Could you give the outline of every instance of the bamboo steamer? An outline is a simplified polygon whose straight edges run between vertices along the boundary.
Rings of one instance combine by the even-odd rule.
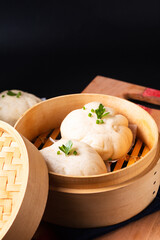
[[[149,148],[148,152],[133,164],[119,170],[100,175],[85,177],[66,176],[49,172],[49,194],[46,208],[44,216],[45,220],[59,225],[84,228],[89,227],[97,227],[111,225],[121,222],[130,218],[138,213],[148,206],[155,197],[159,187],[160,177],[159,169],[160,165],[159,159],[158,128],[153,118],[143,109],[135,104],[123,99],[113,96],[98,94],[72,94],[49,99],[40,103],[28,110],[18,121],[15,126],[18,132],[19,132],[31,141],[41,134],[44,134],[52,129],[58,129],[65,116],[71,111],[75,109],[81,108],[87,103],[94,101],[98,101],[107,106],[112,107],[127,117],[130,123],[137,124],[138,128],[137,135],[145,145]]]
[[[28,240],[32,237],[38,226],[43,214],[45,207],[47,199],[48,191],[48,171],[44,159],[40,155],[38,151],[26,138],[22,136],[12,127],[8,124],[4,122],[0,121],[0,239],[10,240],[11,239],[22,239]]]

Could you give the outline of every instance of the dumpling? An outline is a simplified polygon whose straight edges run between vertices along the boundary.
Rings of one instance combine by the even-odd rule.
[[[4,121],[8,123],[13,126],[22,114],[28,109],[37,103],[41,101],[41,99],[32,94],[19,90],[11,90],[7,91],[4,91],[0,93],[0,120]]]
[[[128,119],[124,116],[120,114],[116,113],[116,111],[112,108],[107,107],[102,104],[98,102],[93,102],[86,104],[83,108],[74,110],[67,115],[62,122],[60,129],[62,138],[69,138],[84,142],[88,144],[92,147],[99,153],[103,160],[113,159],[117,159],[125,155],[128,151],[132,143],[133,135],[131,131],[128,126]]]
[[[47,164],[48,168],[48,170],[57,173],[65,175],[80,176],[86,176],[107,173],[107,169],[105,164],[104,162],[97,152],[91,147],[88,144],[74,140],[60,139],[52,145],[41,150],[40,151],[44,158]],[[68,155],[60,149],[62,147],[67,148],[67,146],[70,146],[69,153]]]

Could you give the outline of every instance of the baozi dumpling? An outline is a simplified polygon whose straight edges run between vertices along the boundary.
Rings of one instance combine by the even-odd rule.
[[[31,107],[41,101],[41,99],[32,94],[19,90],[10,90],[8,91],[4,91],[0,93],[0,120],[4,121],[8,123],[13,126],[22,114]]]
[[[123,115],[118,113],[112,108],[104,106],[99,102],[93,102],[86,104],[83,108],[74,110],[67,115],[62,122],[60,127],[61,133],[62,138],[70,138],[87,143],[92,147],[99,153],[103,160],[113,159],[117,159],[123,156],[127,153],[131,146],[133,137],[132,132],[128,126],[128,119]]]
[[[59,174],[77,176],[86,176],[107,173],[107,169],[105,164],[104,162],[97,152],[91,147],[88,144],[74,140],[73,140],[62,139],[57,141],[52,145],[41,150],[40,151],[44,158],[47,164],[48,168],[48,170]],[[73,144],[69,154],[68,155],[63,152],[58,148],[64,145],[67,146],[67,145],[69,141]]]

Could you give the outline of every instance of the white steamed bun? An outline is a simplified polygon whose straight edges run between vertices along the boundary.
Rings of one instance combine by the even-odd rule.
[[[62,122],[60,130],[61,130],[61,134],[62,138],[75,139],[84,142],[88,144],[96,150],[104,160],[113,159],[117,159],[121,157],[127,153],[132,143],[133,136],[131,131],[128,127],[128,119],[124,116],[120,114],[116,113],[114,109],[101,105],[105,110],[103,114],[109,112],[108,114],[100,119],[96,119],[98,118],[94,110],[99,109],[100,103],[98,102],[92,102],[87,104],[81,109],[74,110],[68,114]],[[99,121],[99,124],[97,124],[97,120]]]
[[[4,91],[0,93],[0,120],[4,121],[8,123],[13,126],[22,114],[28,109],[37,103],[41,101],[41,99],[32,94],[18,90],[12,90],[8,91]]]
[[[41,150],[40,151],[44,158],[48,166],[48,170],[57,173],[65,175],[80,176],[84,176],[100,174],[107,173],[107,169],[105,164],[104,162],[97,152],[87,144],[85,143],[74,140],[71,140],[73,144],[72,149],[73,149],[69,155],[67,155],[58,148],[65,144],[69,141],[66,139],[61,139],[56,142],[52,145]],[[76,151],[77,153],[75,156],[72,151]],[[57,154],[58,150],[61,153]]]

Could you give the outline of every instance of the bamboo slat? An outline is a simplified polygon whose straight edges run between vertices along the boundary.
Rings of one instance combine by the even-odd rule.
[[[138,156],[140,150],[142,146],[142,142],[139,138],[136,142],[136,143],[130,157],[127,165],[128,166],[132,165],[134,163],[139,159],[141,158]]]
[[[127,154],[121,158],[115,163],[110,163],[110,169],[112,169],[112,171],[116,171],[127,166],[129,166],[133,164],[146,154],[148,153],[149,149],[139,138],[137,139],[136,139],[135,143],[132,149],[132,153],[131,154]],[[49,146],[53,144],[52,138],[54,141],[55,139],[56,141],[60,134],[60,128],[56,128],[52,130],[42,134],[32,141],[33,143],[39,150]],[[143,144],[144,146],[144,148],[142,153],[140,153],[140,151]],[[128,162],[125,164],[123,163]]]

